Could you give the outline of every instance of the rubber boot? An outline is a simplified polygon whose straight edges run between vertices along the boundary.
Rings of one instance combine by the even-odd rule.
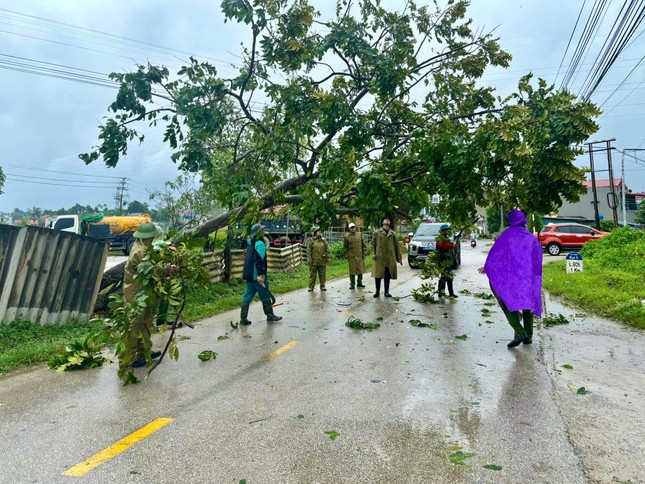
[[[247,318],[250,304],[249,302],[242,302],[240,318],[240,324],[243,325],[250,325],[252,322]]]
[[[267,322],[276,322],[282,320],[283,318],[274,314],[272,306],[270,302],[265,303],[263,302],[262,304],[264,312],[267,317]]]
[[[349,276],[350,280],[350,289],[354,289],[355,287],[355,275],[351,275]]]
[[[392,296],[389,292],[390,283],[390,279],[389,278],[385,278],[384,281],[384,289],[385,293],[384,296],[390,298],[388,297],[392,297]]]
[[[453,285],[453,279],[447,279],[447,285],[449,293],[449,296],[453,298],[458,298],[458,294],[457,296],[454,292]]]
[[[523,319],[523,323],[524,329],[526,336],[526,340],[522,344],[532,344],[533,328],[533,313],[529,310],[522,310]]]
[[[445,278],[441,277],[439,280],[438,287],[438,294],[440,297],[444,297],[446,296],[445,291],[446,282]]]
[[[519,311],[515,312],[511,312],[506,309],[505,313],[509,323],[514,330],[514,339],[509,343],[507,345],[508,348],[513,348],[524,342],[528,339],[524,328],[520,322],[520,317],[521,313]]]
[[[363,275],[361,274],[358,275],[357,283],[357,287],[359,288],[363,288],[365,287],[362,282]]]

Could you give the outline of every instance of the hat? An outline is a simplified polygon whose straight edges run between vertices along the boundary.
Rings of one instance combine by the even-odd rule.
[[[311,232],[315,234],[317,231],[321,230],[320,227],[316,226],[314,226],[311,228]]]
[[[138,228],[133,235],[133,237],[142,239],[153,238],[158,235],[161,234],[161,230],[153,223],[149,222],[145,222],[140,224]]]
[[[251,230],[250,237],[253,238],[262,230],[265,228],[262,224],[258,223],[255,223],[251,228]]]
[[[355,222],[354,224],[353,222],[349,224],[348,227],[349,228],[356,227]]]
[[[445,230],[450,229],[450,226],[447,224],[443,224],[441,225],[439,230],[441,231]]]

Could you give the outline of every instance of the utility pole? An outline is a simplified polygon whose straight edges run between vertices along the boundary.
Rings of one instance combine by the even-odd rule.
[[[116,207],[120,216],[122,215],[123,207],[128,201],[127,178],[123,177],[125,178],[121,178],[118,184],[116,193],[115,194],[114,199],[116,203]]]
[[[626,192],[625,171],[624,164],[625,152],[629,150],[630,151],[634,151],[634,158],[636,158],[635,152],[640,151],[645,151],[645,149],[633,148],[626,148],[622,150],[621,165],[621,182],[622,190],[621,188],[622,196],[622,211],[623,227],[627,226],[626,213]]]
[[[600,150],[594,150],[593,147],[594,144],[607,143],[608,150],[610,146],[609,143],[616,140],[612,138],[608,140],[596,141],[587,143],[588,148],[590,157],[591,179],[592,187],[593,199],[595,222],[596,228],[600,231],[600,220],[598,208],[597,190],[596,186],[595,173],[593,154],[594,151],[605,151],[604,149]],[[611,186],[613,191],[613,180],[611,180]],[[614,201],[615,199],[615,192],[614,194]]]
[[[614,227],[618,227],[617,201],[617,197],[615,191],[613,170],[613,166],[611,156],[611,141],[606,141],[607,149],[608,164],[609,172],[610,192],[607,196],[608,205],[612,210],[613,217]]]

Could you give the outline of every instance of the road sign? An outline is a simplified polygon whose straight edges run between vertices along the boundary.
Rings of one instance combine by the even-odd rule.
[[[566,257],[566,273],[578,273],[583,271],[583,262],[581,254],[577,252],[570,252]]]

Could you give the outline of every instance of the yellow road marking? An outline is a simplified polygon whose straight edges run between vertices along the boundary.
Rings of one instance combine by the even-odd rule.
[[[123,452],[133,445],[144,439],[162,428],[174,420],[170,418],[158,418],[150,423],[129,435],[107,448],[92,456],[86,460],[72,467],[62,474],[68,476],[81,477],[91,470],[97,467],[107,460],[108,460]]]
[[[298,343],[298,341],[294,340],[293,341],[271,353],[262,358],[262,361],[269,361],[280,355],[285,352],[295,347]]]

